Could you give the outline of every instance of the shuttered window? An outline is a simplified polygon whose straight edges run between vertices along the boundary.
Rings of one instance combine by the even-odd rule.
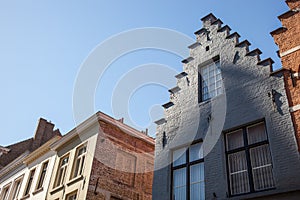
[[[237,130],[230,132],[225,135],[226,141],[226,150],[228,169],[229,189],[231,195],[236,195],[260,191],[276,187],[275,186],[272,169],[272,163],[268,140],[264,122],[260,122],[249,126],[243,127]]]

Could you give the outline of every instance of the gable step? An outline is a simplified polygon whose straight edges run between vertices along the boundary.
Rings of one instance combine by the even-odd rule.
[[[238,38],[241,36],[236,32],[235,32],[231,34],[226,37],[226,39],[229,39],[234,37]]]
[[[217,30],[219,31],[216,32],[221,32],[225,30],[227,30],[229,33],[231,30],[231,28],[227,25],[224,26]]]
[[[197,42],[194,43],[187,47],[190,49],[193,49],[201,45],[201,43]]]
[[[175,87],[174,87],[168,90],[170,93],[174,94],[179,91],[181,90],[181,88],[177,86]]]
[[[272,65],[274,62],[270,57],[268,58],[258,62],[257,64],[260,65],[267,65],[265,64],[269,65]]]
[[[207,29],[206,28],[202,28],[193,33],[196,35],[201,35],[199,34],[203,33],[207,32]]]
[[[261,50],[257,48],[253,50],[248,52],[247,54],[246,52],[246,56],[250,56],[259,55],[263,53],[260,51]]]
[[[160,125],[167,122],[165,118],[162,118],[154,122],[155,123],[158,125]]]
[[[272,36],[279,33],[285,32],[287,29],[286,27],[281,27],[269,33],[272,35]]]
[[[182,63],[186,64],[195,59],[193,57],[189,57],[181,61]]]
[[[245,41],[240,42],[234,46],[237,47],[242,47],[247,46],[247,47],[251,45],[251,43],[247,40],[243,40]]]
[[[182,78],[188,75],[186,72],[182,72],[174,76],[178,79]]]
[[[162,105],[165,109],[167,109],[173,106],[175,104],[173,102],[169,102]]]

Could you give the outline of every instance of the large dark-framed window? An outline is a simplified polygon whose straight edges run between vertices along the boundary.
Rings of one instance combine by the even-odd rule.
[[[262,191],[274,188],[275,184],[273,174],[273,168],[271,155],[269,147],[269,143],[266,129],[264,120],[259,122],[250,124],[251,125],[244,126],[226,133],[225,132],[226,153],[229,190],[230,195],[233,196],[250,193]]]
[[[217,56],[203,63],[199,66],[199,74],[198,78],[199,90],[199,102],[206,101],[219,95],[224,93],[223,78],[222,80],[220,60],[219,56]]]
[[[205,199],[205,192],[204,169],[204,162],[202,142],[194,143],[188,147],[185,147],[177,149],[172,152],[172,157],[173,161],[172,166],[172,187],[171,200],[187,200],[191,199],[196,200],[201,200]]]

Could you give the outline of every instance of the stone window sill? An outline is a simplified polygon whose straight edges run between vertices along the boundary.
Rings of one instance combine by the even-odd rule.
[[[67,186],[69,186],[77,182],[82,180],[83,178],[83,176],[81,175],[79,176],[74,178],[67,183]]]
[[[28,194],[24,196],[19,200],[24,200],[30,197],[30,194]]]
[[[43,191],[43,187],[37,189],[33,192],[31,193],[34,195],[38,193]]]
[[[51,195],[63,189],[64,187],[64,185],[61,185],[53,189],[50,193]]]

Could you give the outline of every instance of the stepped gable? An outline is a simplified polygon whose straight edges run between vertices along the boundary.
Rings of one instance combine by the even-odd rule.
[[[0,169],[2,168],[11,162],[22,154],[27,151],[31,152],[35,150],[39,147],[46,143],[49,140],[55,136],[61,136],[61,134],[59,130],[58,129],[54,130],[54,124],[42,118],[40,118],[36,129],[34,137],[5,147],[1,147],[0,150],[1,154],[0,155]],[[5,152],[3,151],[6,150]]]
[[[162,139],[160,133],[167,129],[166,127],[173,127],[175,130],[179,125],[178,117],[174,117],[182,114],[187,107],[192,107],[199,104],[199,95],[197,95],[199,86],[198,73],[199,67],[203,66],[215,60],[219,60],[221,64],[222,77],[224,71],[224,79],[231,78],[225,75],[233,70],[235,70],[244,74],[251,74],[251,76],[236,77],[234,81],[231,81],[231,84],[237,84],[241,83],[246,84],[254,79],[258,81],[268,78],[273,70],[272,66],[273,61],[270,57],[262,60],[260,56],[262,52],[258,48],[250,49],[251,43],[247,40],[239,41],[240,36],[238,32],[231,32],[231,28],[227,25],[223,25],[222,21],[211,13],[201,19],[202,23],[202,27],[194,33],[196,36],[196,41],[188,47],[190,51],[190,55],[182,61],[183,67],[183,71],[176,76],[177,81],[177,85],[173,88],[169,90],[170,94],[170,102],[163,105],[165,111],[163,120],[158,120],[157,133],[157,140]],[[167,136],[168,138],[168,132],[166,132]]]
[[[291,115],[294,126],[295,134],[298,145],[298,150],[300,153],[300,94],[300,54],[300,24],[299,26],[300,18],[300,0],[286,0],[286,4],[288,5],[289,9],[288,11],[278,16],[278,18],[283,26],[278,28],[270,33],[279,49],[277,52],[282,64],[282,68],[273,73],[274,75],[283,74],[284,78],[286,91],[289,104],[289,111]]]

